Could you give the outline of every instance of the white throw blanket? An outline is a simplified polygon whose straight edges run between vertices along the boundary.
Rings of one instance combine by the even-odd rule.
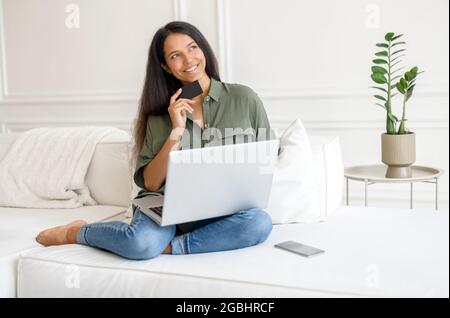
[[[112,127],[103,127],[87,126],[89,127],[51,128],[37,128],[25,132],[18,137],[0,164],[0,206],[34,208],[75,208],[85,205],[96,205],[96,201],[91,197],[90,192],[85,182],[85,177],[97,143],[104,137],[112,133],[116,133],[119,129]]]

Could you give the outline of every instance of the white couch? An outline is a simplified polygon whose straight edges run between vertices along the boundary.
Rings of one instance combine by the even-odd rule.
[[[130,261],[107,252],[81,245],[71,245],[42,248],[33,239],[40,230],[79,218],[85,219],[89,222],[114,219],[127,221],[125,213],[132,196],[132,168],[129,162],[129,140],[105,140],[98,144],[86,178],[93,196],[100,205],[67,210],[24,209],[0,207],[0,297],[243,297],[281,297],[402,296],[437,296],[448,297],[448,215],[440,212],[374,208],[340,207],[342,192],[343,170],[338,137],[310,136],[315,159],[315,168],[320,191],[319,198],[320,206],[329,217],[327,222],[308,224],[292,224],[276,225],[268,240],[260,245],[240,250],[205,254],[174,256],[166,255],[147,261]],[[325,249],[325,254],[309,259],[274,248],[274,244],[286,240],[294,240]],[[0,161],[17,135],[5,134],[0,136]],[[429,246],[435,247],[439,252],[434,252]]]

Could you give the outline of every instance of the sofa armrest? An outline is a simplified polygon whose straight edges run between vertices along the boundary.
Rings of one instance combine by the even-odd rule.
[[[317,182],[319,206],[322,218],[325,219],[335,211],[342,203],[344,176],[344,169],[339,137],[335,136],[328,136],[310,135],[309,138],[312,149],[315,173]]]

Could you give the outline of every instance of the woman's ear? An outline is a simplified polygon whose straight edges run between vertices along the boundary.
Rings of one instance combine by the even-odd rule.
[[[168,67],[161,63],[162,64],[160,64],[163,69],[168,73],[171,74],[170,69],[169,71]]]

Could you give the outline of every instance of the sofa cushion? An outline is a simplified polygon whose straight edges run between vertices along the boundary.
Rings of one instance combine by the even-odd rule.
[[[123,134],[110,135],[103,139],[97,146],[94,153],[86,175],[86,181],[89,187],[92,197],[101,205],[109,205],[124,206],[128,207],[130,204],[130,194],[132,190],[132,183],[130,161],[130,137],[127,133],[123,132]]]
[[[268,205],[266,210],[271,216],[274,224],[298,222],[314,222],[320,220],[320,212],[318,206],[318,197],[317,185],[314,178],[313,161],[311,146],[306,132],[300,119],[296,119],[284,132],[280,138],[280,150],[274,173],[272,187]]]
[[[344,169],[339,137],[333,136],[328,136],[310,135],[309,138],[311,145],[313,157],[315,181],[318,188],[318,207],[323,220],[325,219],[335,211],[342,205],[344,177]]]

